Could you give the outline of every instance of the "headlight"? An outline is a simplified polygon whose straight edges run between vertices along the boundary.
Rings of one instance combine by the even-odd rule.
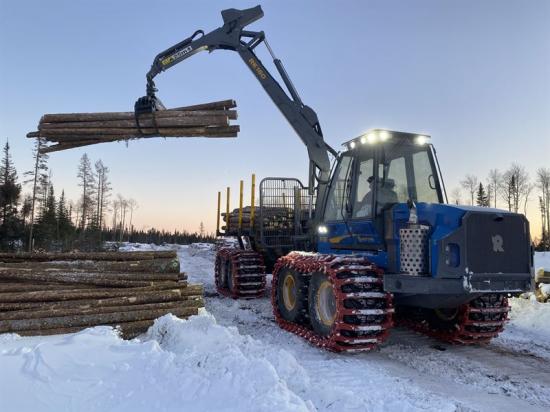
[[[423,135],[420,135],[415,138],[415,140],[416,144],[420,145],[424,145],[428,142],[429,138],[428,137]]]
[[[391,137],[391,134],[389,132],[382,130],[384,131],[380,131],[379,136],[381,141],[383,142],[387,140]]]
[[[318,233],[322,235],[326,234],[328,233],[328,229],[327,226],[323,225],[319,225],[318,228]]]

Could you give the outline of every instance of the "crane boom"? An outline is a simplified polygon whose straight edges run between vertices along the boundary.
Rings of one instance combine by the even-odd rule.
[[[196,31],[192,36],[165,50],[157,55],[147,75],[147,95],[136,102],[136,113],[161,109],[165,108],[155,95],[157,90],[153,79],[160,73],[201,51],[228,50],[236,51],[293,128],[307,148],[310,162],[309,175],[309,189],[312,194],[317,180],[317,200],[323,199],[330,177],[330,164],[329,153],[335,156],[336,152],[324,141],[320,124],[316,112],[310,107],[304,104],[289,77],[281,61],[275,57],[267,42],[263,31],[257,32],[243,30],[247,26],[264,16],[260,5],[252,8],[242,10],[228,9],[221,12],[224,24],[220,27],[206,34],[201,30]],[[277,69],[291,96],[289,96],[266,68],[253,51],[260,43],[265,43]]]

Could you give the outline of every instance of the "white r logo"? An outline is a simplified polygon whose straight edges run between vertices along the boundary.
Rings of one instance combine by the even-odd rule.
[[[504,252],[503,245],[503,240],[502,236],[497,234],[498,235],[492,236],[492,240],[493,250],[495,252]]]

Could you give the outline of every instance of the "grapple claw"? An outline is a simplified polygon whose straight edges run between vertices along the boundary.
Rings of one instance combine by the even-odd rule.
[[[156,96],[152,95],[152,96],[148,95],[141,97],[135,102],[134,109],[135,115],[138,116],[145,113],[151,113],[157,111],[166,109],[162,103]]]

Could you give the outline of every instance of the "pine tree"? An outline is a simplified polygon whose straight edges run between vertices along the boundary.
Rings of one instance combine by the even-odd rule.
[[[48,180],[48,176],[47,172],[48,168],[47,163],[48,155],[40,152],[40,148],[45,144],[45,138],[37,138],[35,141],[35,145],[33,151],[34,169],[23,174],[28,178],[24,182],[24,184],[32,183],[32,200],[30,216],[30,225],[28,245],[28,250],[31,251],[33,246],[33,239],[34,225],[36,213],[36,205],[41,197],[41,188],[45,186],[45,182]]]
[[[79,178],[79,185],[82,189],[82,194],[81,198],[82,202],[81,209],[81,213],[79,225],[82,231],[84,230],[91,219],[94,211],[93,206],[93,200],[95,180],[90,161],[86,153],[84,153],[79,164],[77,177]]]
[[[17,173],[11,159],[10,147],[7,141],[3,150],[4,154],[0,166],[0,248],[15,249],[17,240],[21,240],[23,233],[23,225],[17,214],[17,206],[19,202],[21,191],[21,186],[17,181]]]
[[[57,238],[57,227],[56,204],[53,185],[50,184],[50,186],[47,192],[46,202],[37,221],[36,230],[36,244],[40,247],[48,250],[52,249]]]
[[[205,233],[205,228],[203,223],[201,220],[199,228],[199,233],[201,238],[204,237]]]
[[[20,213],[24,224],[27,225],[29,222],[32,210],[32,195],[28,194],[26,194],[23,201]]]
[[[95,168],[97,180],[96,197],[96,208],[97,224],[98,228],[102,229],[104,225],[104,216],[106,211],[108,207],[110,194],[111,190],[111,184],[108,177],[109,172],[109,168],[105,166],[101,160],[98,160],[95,164]]]
[[[62,242],[64,248],[68,247],[73,236],[74,236],[75,228],[71,220],[69,212],[67,208],[65,195],[63,190],[57,204],[57,239]]]
[[[486,207],[490,206],[489,205],[489,200],[483,185],[480,181],[477,192],[476,204],[479,206]]]

